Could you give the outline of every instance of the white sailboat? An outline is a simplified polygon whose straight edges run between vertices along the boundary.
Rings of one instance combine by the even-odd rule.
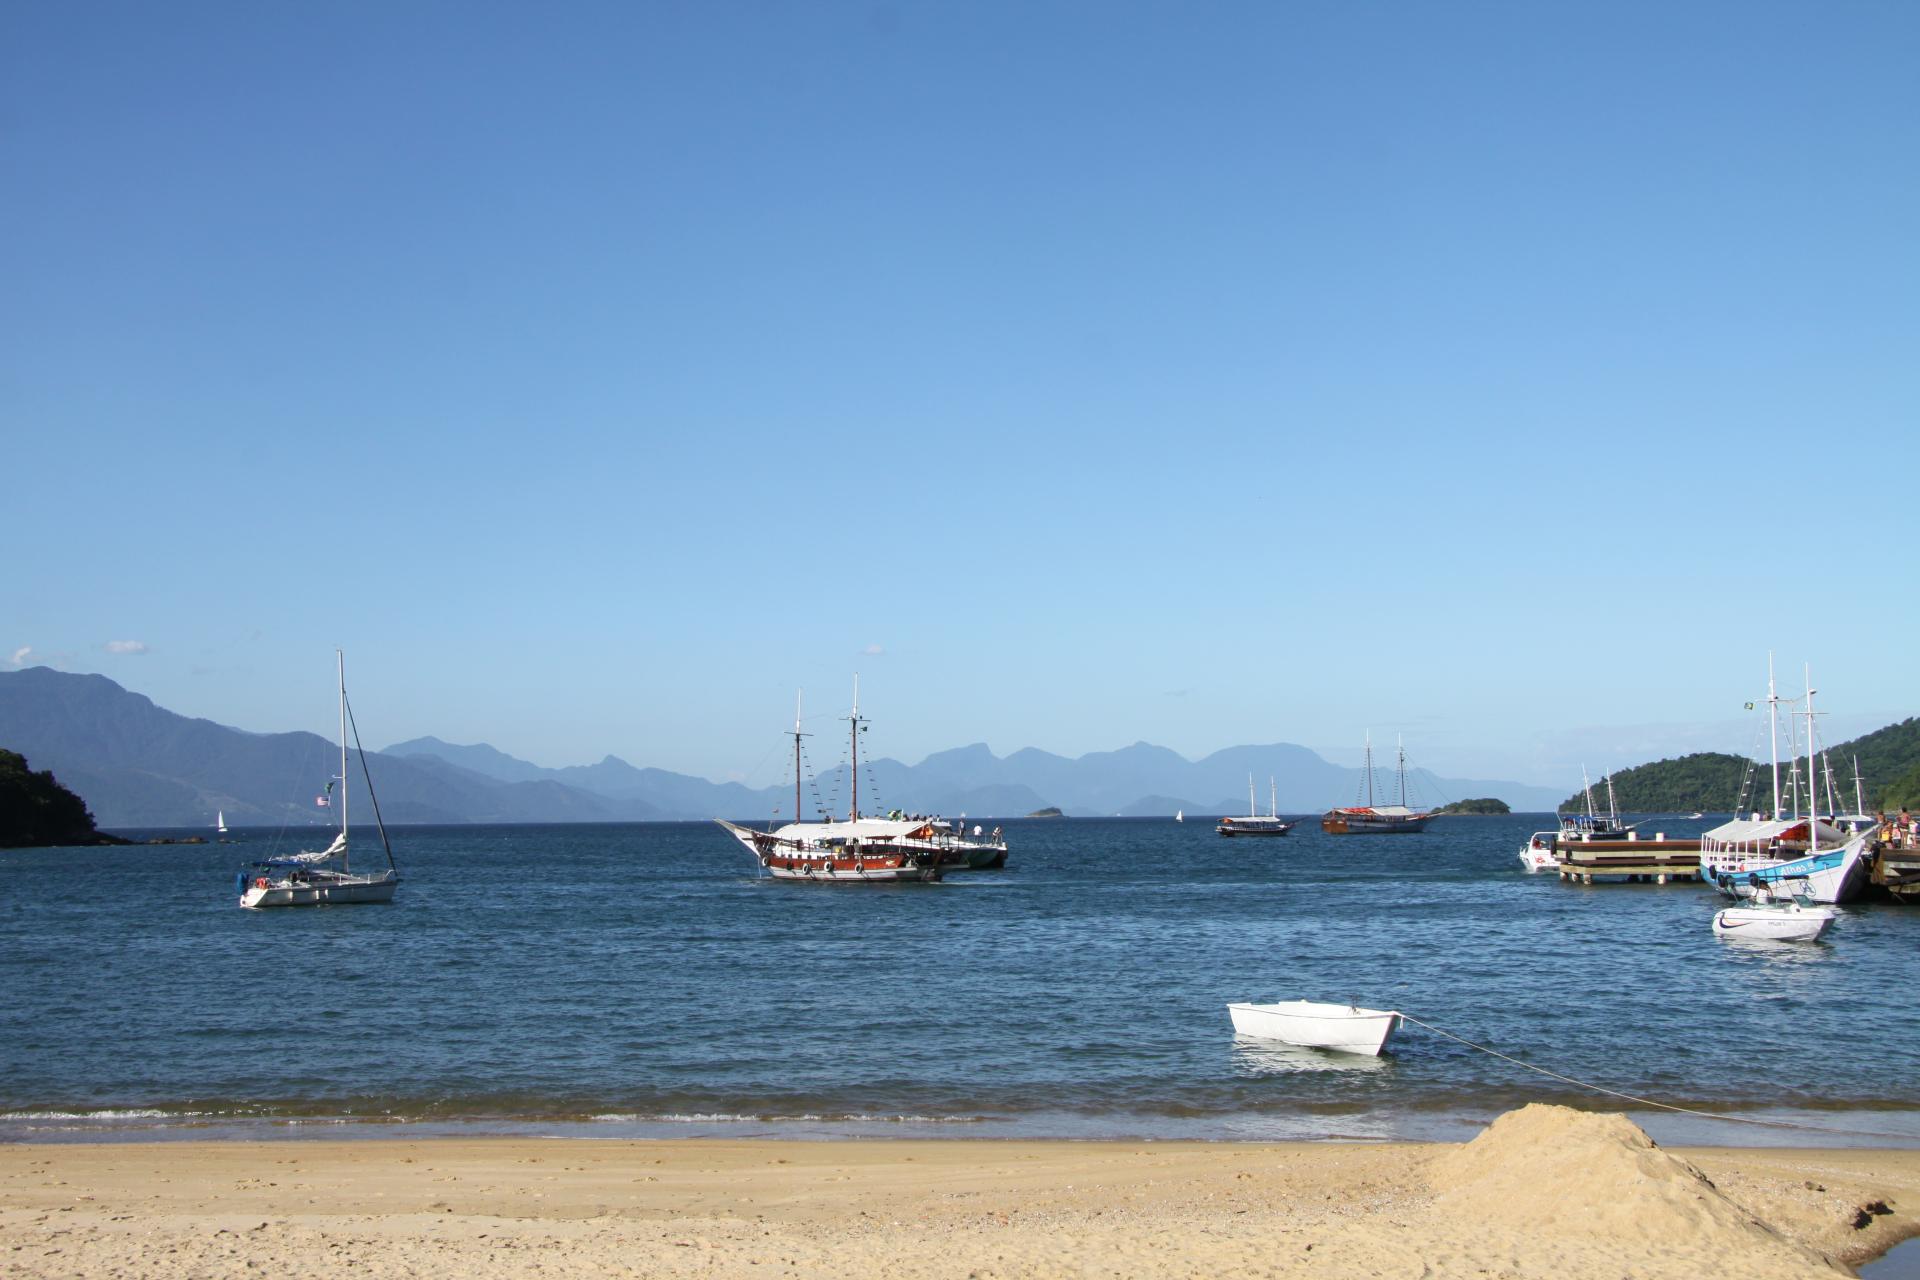
[[[1184,821],[1183,810],[1176,810],[1176,814],[1174,816],[1174,820],[1178,823],[1183,823]]]
[[[255,861],[236,877],[240,907],[251,909],[274,907],[389,902],[400,880],[368,774],[368,789],[387,862],[384,870],[356,873],[351,869],[349,852],[348,705],[344,681],[344,657],[337,649],[340,717],[339,831],[325,849]],[[361,751],[361,764],[365,771],[365,753]]]
[[[1254,795],[1253,775],[1249,773],[1249,814],[1245,817],[1223,817],[1217,826],[1217,833],[1223,836],[1285,836],[1295,823],[1280,820],[1277,815],[1277,785],[1270,777],[1270,814],[1265,816],[1258,815]]]

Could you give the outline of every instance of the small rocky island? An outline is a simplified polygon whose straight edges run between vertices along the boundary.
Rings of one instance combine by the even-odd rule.
[[[1510,814],[1511,810],[1508,804],[1496,798],[1475,798],[1450,803],[1440,808],[1437,812],[1441,814],[1466,815],[1501,815]]]
[[[1048,806],[1025,815],[1029,818],[1063,818],[1064,814],[1060,808]]]
[[[60,784],[49,770],[33,772],[22,754],[0,748],[0,848],[42,847],[125,844],[129,842],[97,831],[93,817],[80,797]]]

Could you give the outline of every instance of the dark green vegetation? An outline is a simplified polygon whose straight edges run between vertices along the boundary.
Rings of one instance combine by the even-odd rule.
[[[1511,813],[1511,807],[1503,801],[1491,797],[1460,800],[1445,805],[1436,812],[1443,814],[1481,815],[1503,815]]]
[[[1637,766],[1612,775],[1619,810],[1637,812],[1730,811],[1741,799],[1741,782],[1751,767],[1754,776],[1743,804],[1751,811],[1757,800],[1763,809],[1771,806],[1771,781],[1768,766],[1724,753],[1699,753]],[[1869,811],[1920,802],[1920,718],[1911,718],[1827,749],[1839,808],[1845,812],[1854,808],[1853,761],[1858,758]],[[1560,812],[1584,812],[1587,798],[1577,792],[1559,805]],[[1608,802],[1602,782],[1595,780],[1595,808],[1604,813]],[[1790,766],[1782,761],[1783,786]],[[1824,779],[1820,779],[1820,794],[1824,795]]]
[[[13,751],[0,749],[0,847],[38,847],[124,843],[96,832],[94,820],[81,798],[61,785],[51,771],[32,772],[25,757]]]
[[[1056,807],[1047,807],[1028,813],[1027,818],[1059,818],[1064,816],[1062,810]]]

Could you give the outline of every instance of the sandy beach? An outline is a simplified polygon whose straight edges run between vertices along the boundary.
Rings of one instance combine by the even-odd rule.
[[[0,1146],[0,1257],[9,1276],[427,1275],[1032,1277],[1037,1276],[1833,1276],[1920,1230],[1920,1151],[1657,1148],[1626,1119],[1537,1105],[1502,1117],[1468,1145],[1392,1145],[897,1141],[818,1142],[459,1139],[28,1145]]]

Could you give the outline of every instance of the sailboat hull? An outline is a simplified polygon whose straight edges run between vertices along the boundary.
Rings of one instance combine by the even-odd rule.
[[[344,876],[322,880],[294,881],[277,878],[260,877],[253,881],[241,895],[240,906],[250,909],[279,907],[384,903],[393,900],[399,881],[398,875],[387,873],[374,877]]]

